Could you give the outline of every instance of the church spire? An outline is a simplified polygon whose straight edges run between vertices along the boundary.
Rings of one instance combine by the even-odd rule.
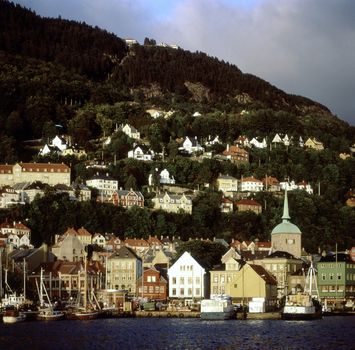
[[[287,192],[287,188],[285,188],[284,206],[283,210],[283,214],[282,218],[283,222],[287,222],[290,218],[289,214],[288,201]]]

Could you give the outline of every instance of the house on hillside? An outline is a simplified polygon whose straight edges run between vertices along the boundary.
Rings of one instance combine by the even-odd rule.
[[[216,181],[218,190],[224,192],[222,193],[226,195],[230,194],[232,195],[238,191],[238,180],[232,176],[220,174]]]
[[[132,158],[138,160],[146,161],[150,161],[154,159],[155,155],[154,151],[148,148],[147,146],[143,145],[135,145],[133,149],[128,152],[128,158]]]
[[[109,198],[114,192],[118,190],[118,181],[108,175],[108,174],[104,175],[97,173],[97,174],[93,176],[93,177],[86,181],[86,185],[93,188],[97,189],[99,193],[99,196],[105,199]]]
[[[263,190],[263,184],[261,180],[254,178],[254,176],[249,177],[241,178],[241,179],[239,183],[239,190],[243,192],[259,192]]]
[[[160,209],[169,212],[177,213],[181,211],[191,214],[192,212],[192,198],[184,194],[180,195],[176,194],[170,194],[166,192],[163,194],[158,194],[151,200],[154,204],[154,209]]]
[[[324,150],[324,146],[322,142],[319,141],[315,138],[308,138],[304,144],[305,147],[314,149],[318,151]]]
[[[241,199],[235,203],[239,212],[247,211],[251,211],[257,214],[260,214],[262,211],[262,205],[256,201],[252,199],[246,199]]]
[[[127,190],[119,189],[112,194],[109,200],[109,202],[110,202],[117,206],[121,206],[125,208],[130,208],[134,206],[137,206],[143,208],[144,206],[144,198],[143,194],[139,191],[135,191],[131,189]]]
[[[189,154],[191,154],[197,152],[203,152],[204,150],[204,149],[200,144],[197,139],[197,137],[191,138],[190,139],[187,135],[182,145],[182,147],[179,147],[179,150],[184,151]]]
[[[125,124],[121,129],[126,135],[133,139],[140,140],[140,133],[135,127],[128,124]]]
[[[244,164],[249,163],[249,152],[242,148],[240,148],[236,146],[230,146],[227,144],[226,150],[223,151],[223,155],[233,163],[236,164]]]

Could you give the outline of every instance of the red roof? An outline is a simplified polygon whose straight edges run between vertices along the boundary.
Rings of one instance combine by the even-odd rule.
[[[256,182],[261,183],[262,181],[258,179],[253,177],[253,176],[249,177],[246,177],[241,179],[241,182]]]
[[[242,199],[236,202],[237,205],[245,205],[261,207],[261,204],[260,204],[254,200],[250,199]]]

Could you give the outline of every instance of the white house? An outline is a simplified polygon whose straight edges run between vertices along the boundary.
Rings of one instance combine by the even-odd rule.
[[[106,245],[106,240],[104,236],[103,235],[99,233],[95,233],[92,238],[92,244],[97,245],[101,247],[105,247]]]
[[[173,176],[170,179],[170,174],[168,170],[167,169],[163,169],[160,173],[160,178],[159,180],[161,184],[175,184],[175,180]]]
[[[240,181],[240,191],[257,192],[262,191],[263,189],[263,183],[262,181],[251,176],[251,177],[242,178]]]
[[[133,158],[139,160],[145,161],[149,161],[153,160],[154,156],[155,156],[154,151],[151,150],[146,147],[147,146],[142,145],[138,145],[128,152],[128,158]]]
[[[262,142],[259,141],[255,138],[253,138],[250,142],[250,144],[257,148],[266,148],[267,146],[266,140],[264,137]]]
[[[211,140],[211,136],[209,134],[208,139],[208,141],[204,144],[207,146],[218,144],[219,144],[223,143],[219,140],[219,138],[218,134],[216,137],[215,135],[215,138]]]
[[[198,152],[199,151],[203,152],[204,150],[204,149],[199,143],[196,137],[190,139],[190,138],[186,136],[186,138],[183,143],[183,146],[178,149],[183,150],[190,154],[194,152]]]
[[[87,186],[95,188],[99,190],[99,195],[102,196],[108,197],[112,196],[113,193],[118,190],[118,181],[107,175],[109,174],[103,175],[96,174],[90,179],[85,182]]]
[[[122,128],[122,132],[126,133],[125,134],[131,138],[138,140],[140,139],[140,132],[134,127],[128,124],[125,124]]]
[[[300,189],[304,190],[310,194],[313,194],[313,190],[310,184],[304,180],[298,183],[297,184],[298,189]]]
[[[190,299],[196,298],[197,299],[202,299],[206,297],[208,290],[205,277],[206,273],[205,269],[193,258],[189,252],[184,252],[176,262],[168,269],[169,285],[169,298]]]
[[[298,187],[294,180],[290,181],[286,181],[280,182],[280,186],[281,190],[285,190],[290,191],[298,189]]]
[[[151,200],[154,204],[154,209],[160,209],[169,212],[178,213],[182,211],[191,214],[192,212],[192,198],[184,194],[180,195],[176,194],[170,194],[166,192],[165,194],[158,194]]]
[[[282,143],[283,142],[281,138],[277,132],[272,141],[273,144],[279,143]]]

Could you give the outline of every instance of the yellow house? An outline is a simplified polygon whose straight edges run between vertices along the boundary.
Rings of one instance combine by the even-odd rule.
[[[317,150],[324,150],[324,146],[322,142],[319,141],[314,138],[308,138],[304,144],[304,146]]]
[[[218,190],[223,192],[225,194],[236,192],[238,191],[238,180],[235,178],[231,176],[227,175],[220,175],[217,179],[216,181]]]
[[[275,306],[277,297],[277,280],[260,265],[249,264],[245,263],[235,276],[226,286],[226,294],[230,295],[235,302],[240,303],[246,303],[254,298],[264,298],[266,302],[266,306]]]

